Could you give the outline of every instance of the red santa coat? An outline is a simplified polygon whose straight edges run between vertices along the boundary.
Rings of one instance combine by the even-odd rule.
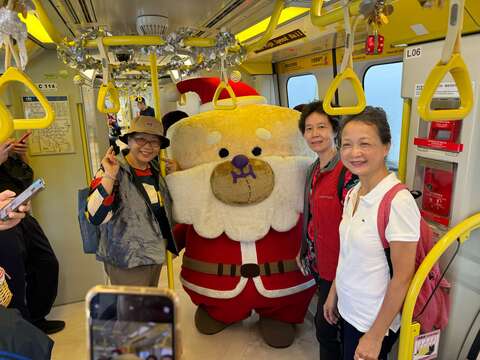
[[[315,290],[314,280],[310,277],[304,277],[299,270],[250,278],[241,276],[215,275],[198,272],[182,266],[181,277],[182,284],[194,303],[203,306],[211,316],[226,323],[236,322],[249,316],[252,310],[256,310],[261,315],[292,323],[298,323],[303,321],[308,305]],[[287,232],[278,232],[272,229],[261,239],[256,241],[240,242],[232,240],[224,233],[219,237],[212,239],[205,238],[199,235],[191,225],[177,225],[175,232],[176,241],[184,242],[185,248],[185,256],[191,259],[209,263],[235,264],[239,266],[243,264],[262,264],[295,259],[300,246],[302,220],[300,218],[296,226]]]

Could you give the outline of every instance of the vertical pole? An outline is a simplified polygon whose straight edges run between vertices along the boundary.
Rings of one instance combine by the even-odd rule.
[[[84,165],[87,186],[89,186],[93,176],[88,147],[88,140],[86,130],[86,126],[85,121],[83,103],[77,103],[77,113],[79,121],[80,128],[80,132],[82,144],[82,149]]]
[[[159,92],[158,76],[157,65],[157,58],[155,52],[150,53],[150,60],[151,82],[152,90],[155,112],[156,117],[160,120],[161,118],[160,97]]]
[[[408,148],[409,134],[410,124],[411,108],[412,100],[408,98],[405,98],[403,103],[402,120],[401,136],[400,145],[400,154],[398,172],[398,176],[401,182],[405,183],[406,179],[406,173],[408,152]]]
[[[161,114],[160,99],[158,79],[157,62],[157,58],[155,52],[150,53],[150,67],[153,99],[155,108],[155,114],[158,121],[161,121]],[[166,251],[167,268],[168,286],[169,289],[174,289],[173,262],[173,258],[172,254],[168,251]],[[161,175],[164,176],[166,175],[165,162],[160,160],[160,167]],[[165,152],[163,149],[160,154],[160,157],[165,158]]]

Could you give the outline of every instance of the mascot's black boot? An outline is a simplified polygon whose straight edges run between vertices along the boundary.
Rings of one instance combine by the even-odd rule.
[[[277,348],[285,348],[290,346],[293,342],[295,338],[295,328],[294,324],[284,322],[264,317],[260,317],[259,323],[260,331],[262,337],[266,343],[272,347]]]
[[[229,325],[214,319],[209,315],[205,309],[198,305],[195,315],[195,323],[196,327],[200,333],[208,335],[212,335],[218,333],[224,329]]]

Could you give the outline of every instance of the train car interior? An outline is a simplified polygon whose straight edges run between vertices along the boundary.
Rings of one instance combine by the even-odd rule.
[[[480,227],[480,66],[480,2],[476,0],[106,0],[3,0],[0,12],[1,51],[4,61],[0,77],[0,143],[17,143],[27,133],[25,155],[34,176],[45,180],[45,189],[32,197],[31,211],[58,259],[58,289],[48,319],[64,320],[66,328],[49,336],[53,341],[51,359],[170,359],[174,358],[195,359],[319,359],[319,345],[315,330],[318,293],[312,294],[303,321],[294,326],[293,344],[274,346],[262,337],[263,304],[249,317],[211,335],[198,330],[201,305],[211,295],[220,304],[231,302],[231,317],[246,303],[241,297],[251,290],[269,302],[311,287],[314,281],[280,280],[296,266],[294,255],[285,261],[261,263],[260,250],[278,254],[283,244],[266,251],[256,240],[282,233],[281,241],[300,239],[292,229],[302,217],[306,164],[286,170],[283,161],[300,157],[314,161],[314,153],[307,149],[297,125],[303,105],[321,100],[325,114],[341,118],[362,113],[366,106],[381,107],[386,111],[391,132],[391,146],[385,163],[407,187],[420,193],[415,203],[433,235],[434,246],[416,267],[402,306],[398,339],[387,359],[480,359],[480,234],[476,229]],[[104,159],[109,150],[126,154],[122,137],[160,152],[156,173],[162,180],[139,191],[160,201],[161,209],[171,223],[187,224],[185,250],[175,254],[164,238],[159,287],[173,290],[178,296],[177,326],[150,321],[90,321],[85,296],[92,287],[113,282],[112,271],[101,260],[103,231],[95,251],[86,251],[84,233],[78,219],[91,208],[80,202],[79,190],[93,188],[97,171],[110,178]],[[427,333],[414,318],[414,309],[425,279],[429,279],[437,262],[449,287],[448,326]],[[237,191],[221,178],[232,170],[217,164],[226,160],[241,171],[237,179],[273,172],[271,184],[266,180],[257,188],[243,188]],[[8,260],[6,232],[0,231],[0,301],[8,284],[15,298],[14,272]],[[35,302],[30,295],[32,277],[49,279],[49,269],[38,262],[32,274],[26,265],[26,301]],[[29,358],[0,340],[0,359]],[[158,143],[155,130],[137,130],[160,124],[141,123],[139,116],[153,116],[165,129]],[[242,248],[239,263],[228,252],[232,245],[220,243],[230,236]],[[173,198],[173,221],[160,195],[163,185]],[[209,260],[224,254],[224,265],[195,260],[194,250]],[[57,280],[40,281],[39,295]],[[195,271],[203,272],[197,283],[193,280]],[[219,278],[215,291],[207,285]],[[127,248],[137,254],[139,250],[128,242]],[[281,185],[285,194],[272,196]],[[111,234],[120,231],[102,224]],[[148,227],[137,218],[138,229]],[[256,106],[270,106],[265,110],[252,110]],[[251,154],[239,155],[245,147]],[[110,206],[106,197],[100,206]],[[151,135],[139,139],[141,131]],[[133,206],[129,216],[140,210]],[[172,338],[172,328],[180,334]],[[136,171],[135,184],[141,176]]]

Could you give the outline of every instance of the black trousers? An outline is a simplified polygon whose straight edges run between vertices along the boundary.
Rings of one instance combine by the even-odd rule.
[[[317,283],[318,289],[318,296],[317,311],[315,317],[316,335],[320,345],[320,360],[337,360],[341,359],[341,351],[340,332],[338,326],[330,325],[325,319],[323,313],[323,306],[328,296],[332,283],[332,282],[320,278]]]
[[[12,302],[9,307],[19,309],[23,317],[33,322],[43,319],[49,313],[57,295],[59,266],[58,261],[46,236],[37,221],[31,216],[27,216],[19,225],[12,229],[0,232],[0,264],[11,278],[7,282],[13,294]]]
[[[358,330],[346,321],[342,319],[342,330],[343,334],[342,338],[343,342],[343,349],[344,353],[343,360],[353,360],[354,358],[355,351],[358,345],[360,339],[364,334]],[[382,344],[381,350],[378,359],[381,360],[387,360],[388,354],[397,340],[399,335],[399,331],[395,333],[391,330],[389,330],[389,335],[384,337]]]

